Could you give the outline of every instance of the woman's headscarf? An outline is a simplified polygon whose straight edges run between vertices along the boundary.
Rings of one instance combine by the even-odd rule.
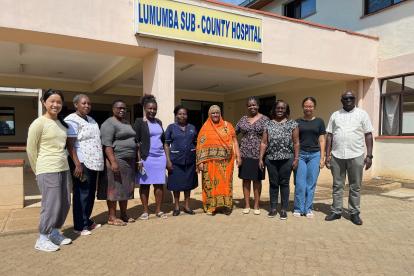
[[[209,117],[202,127],[198,136],[197,143],[197,164],[207,161],[212,160],[220,160],[227,159],[231,158],[233,150],[232,135],[229,130],[227,126],[227,122],[224,121],[220,115],[219,123],[214,123],[211,118],[211,114],[215,112],[221,112],[220,107],[216,105],[212,105],[209,109],[208,113]]]
[[[209,109],[208,113],[209,117],[210,117],[212,113],[219,112],[221,115],[221,110],[219,106],[217,105],[212,105]]]

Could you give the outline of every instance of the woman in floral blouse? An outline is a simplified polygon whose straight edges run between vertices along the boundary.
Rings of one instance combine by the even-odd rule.
[[[262,137],[265,127],[270,119],[258,112],[259,108],[258,99],[255,97],[250,97],[247,101],[247,114],[240,119],[236,126],[236,134],[241,134],[240,151],[241,152],[242,164],[239,168],[239,178],[243,180],[243,191],[245,202],[245,207],[242,212],[245,214],[250,214],[250,198],[251,182],[253,182],[254,200],[254,215],[260,215],[260,210],[259,205],[261,190],[261,182],[265,177],[265,171],[259,168],[259,150]]]
[[[73,210],[74,232],[83,236],[90,235],[92,230],[100,227],[101,225],[96,223],[90,218],[93,209],[96,191],[96,184],[99,171],[103,171],[104,167],[104,161],[100,136],[99,126],[93,118],[88,115],[91,110],[91,102],[88,96],[83,94],[79,94],[74,97],[73,102],[76,111],[65,118],[65,122],[69,125],[67,136],[67,146],[70,157],[69,164],[72,172],[73,186]]]
[[[266,152],[266,158],[265,162],[269,173],[269,179],[270,209],[268,217],[275,217],[277,213],[276,209],[278,201],[279,188],[281,196],[281,204],[280,219],[284,220],[287,219],[287,211],[289,200],[289,182],[292,170],[297,168],[299,156],[299,131],[297,122],[289,119],[290,112],[289,105],[281,100],[277,100],[272,109],[271,116],[272,120],[269,121],[263,134],[260,149],[259,167],[264,170],[264,165],[263,158]]]

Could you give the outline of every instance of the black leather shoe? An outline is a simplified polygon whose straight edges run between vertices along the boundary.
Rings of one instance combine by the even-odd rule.
[[[362,219],[359,216],[359,214],[351,214],[351,217],[350,218],[352,223],[354,223],[356,225],[362,225],[363,223]]]
[[[267,216],[270,218],[272,218],[276,216],[277,214],[277,210],[273,209],[274,210],[270,210]]]
[[[191,215],[195,215],[195,212],[193,210],[184,208],[183,211],[185,213]]]
[[[180,210],[178,209],[174,210],[173,211],[173,216],[178,216],[180,214]]]
[[[341,214],[332,213],[330,214],[325,217],[325,221],[331,221],[336,220],[341,218]]]

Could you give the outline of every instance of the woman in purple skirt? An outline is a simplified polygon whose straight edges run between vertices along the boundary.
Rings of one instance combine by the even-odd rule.
[[[137,176],[137,181],[140,185],[140,196],[142,204],[143,204],[144,212],[140,217],[141,220],[146,220],[149,218],[148,201],[151,183],[154,187],[154,194],[156,202],[156,216],[160,218],[167,218],[167,215],[161,211],[161,205],[163,197],[163,186],[166,182],[166,168],[165,141],[165,136],[161,121],[155,117],[157,112],[157,103],[155,97],[151,95],[144,95],[141,102],[144,109],[144,117],[136,119],[134,125],[134,129],[136,133],[136,140],[139,148],[137,154],[138,160],[137,165],[138,169]]]

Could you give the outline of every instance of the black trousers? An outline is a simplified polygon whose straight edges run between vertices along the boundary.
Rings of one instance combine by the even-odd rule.
[[[71,161],[69,162],[71,169],[73,184],[73,214],[74,230],[81,231],[86,229],[94,223],[90,218],[93,208],[95,199],[96,191],[96,185],[98,172],[93,170],[88,169],[82,162],[83,172],[87,179],[82,183],[80,179],[73,176],[74,165]]]
[[[268,170],[269,176],[269,185],[270,206],[271,210],[275,210],[277,206],[278,202],[278,195],[280,189],[281,199],[281,210],[287,210],[289,202],[289,191],[290,193],[289,184],[290,178],[292,170],[292,165],[294,158],[279,160],[270,160],[266,158],[265,162]]]

